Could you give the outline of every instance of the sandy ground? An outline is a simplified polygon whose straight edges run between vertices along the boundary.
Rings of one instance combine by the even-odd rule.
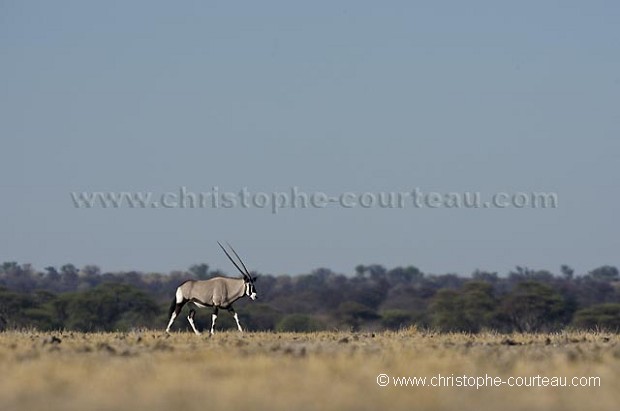
[[[15,332],[0,333],[0,411],[29,410],[95,411],[100,410],[310,410],[410,410],[414,409],[435,410],[467,409],[484,410],[615,410],[620,402],[620,335],[600,333],[522,334],[508,335],[488,334],[474,335],[429,333],[412,330],[371,334],[324,332],[314,334],[221,332],[212,337],[181,333],[168,336],[158,331],[104,334]],[[425,386],[400,386],[395,377],[426,377]],[[564,382],[554,377],[566,377],[567,385],[584,384],[588,386],[508,386],[510,376],[513,384],[542,385],[546,376],[549,384]],[[490,386],[490,378],[502,378],[503,386]],[[485,380],[485,386],[476,387],[473,382]],[[440,383],[439,374],[444,378],[442,387],[429,385]],[[577,380],[572,377],[596,377]]]

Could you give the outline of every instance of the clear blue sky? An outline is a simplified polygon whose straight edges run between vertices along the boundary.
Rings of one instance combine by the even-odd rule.
[[[229,272],[230,266],[216,245],[216,239],[231,241],[253,269],[270,273],[302,273],[324,266],[348,274],[356,264],[415,265],[427,272],[468,274],[476,268],[506,272],[516,265],[555,270],[565,262],[581,272],[605,264],[618,265],[618,230],[620,125],[620,7],[617,2],[495,2],[330,2],[0,1],[0,194],[0,260],[34,264],[38,268],[66,263],[99,265],[105,270],[171,271],[203,261]],[[203,192],[215,185],[225,190],[273,191],[295,186],[308,191],[400,191],[415,188],[439,191],[556,191],[560,208],[539,210],[403,209],[351,209],[285,210],[275,216],[261,209],[74,209],[69,192],[85,190],[175,191],[180,186]]]

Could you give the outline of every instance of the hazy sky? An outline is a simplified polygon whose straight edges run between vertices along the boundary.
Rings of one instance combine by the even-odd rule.
[[[470,274],[476,267],[505,273],[516,265],[557,271],[560,264],[570,264],[580,272],[605,264],[619,265],[618,230],[620,127],[620,8],[615,1],[449,2],[313,2],[0,1],[0,149],[0,260],[34,264],[38,268],[66,263],[100,265],[103,270],[171,271],[202,261],[232,273],[215,240],[231,241],[253,270],[271,273],[304,273],[323,266],[349,274],[357,264],[416,265],[425,272]],[[479,191],[489,196],[498,191],[550,191],[558,193],[558,209],[405,209],[358,208],[288,209],[274,215],[267,209],[75,209],[70,191],[177,191],[181,185],[199,193],[217,185],[221,191],[281,191],[296,186],[305,191],[323,191],[331,195],[346,191]]]

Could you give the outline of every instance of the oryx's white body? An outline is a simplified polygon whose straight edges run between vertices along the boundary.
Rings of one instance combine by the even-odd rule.
[[[171,326],[183,307],[188,302],[200,308],[213,307],[212,321],[210,332],[213,335],[215,322],[220,308],[228,310],[234,317],[239,331],[241,332],[242,328],[239,322],[238,316],[231,305],[236,301],[246,295],[255,301],[257,295],[254,285],[254,280],[237,254],[231,246],[232,251],[239,260],[245,271],[241,270],[225,249],[220,245],[228,257],[239,270],[243,274],[243,278],[218,277],[200,281],[190,280],[183,283],[177,288],[174,298],[170,307],[170,317],[166,332],[169,332]],[[196,311],[192,308],[187,318],[192,328],[196,334],[201,334],[196,328],[193,319]]]

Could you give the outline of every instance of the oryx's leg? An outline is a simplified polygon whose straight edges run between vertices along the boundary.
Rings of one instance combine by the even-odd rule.
[[[228,308],[228,312],[232,314],[235,320],[239,331],[242,332],[243,332],[243,330],[240,324],[238,317],[238,315],[232,306]]]
[[[217,306],[213,308],[215,309],[214,310],[212,316],[212,321],[210,333],[212,336],[214,333],[214,327],[217,317],[219,309]]]
[[[176,293],[175,298],[172,302],[170,309],[170,319],[166,329],[166,333],[169,333],[171,325],[172,325],[175,319],[178,315],[187,301],[183,297],[181,290],[178,288]]]
[[[201,334],[196,328],[193,319],[195,315],[196,311],[197,310],[191,309],[187,318],[195,334],[199,335]]]

